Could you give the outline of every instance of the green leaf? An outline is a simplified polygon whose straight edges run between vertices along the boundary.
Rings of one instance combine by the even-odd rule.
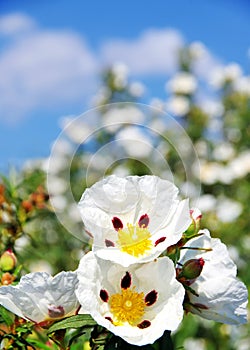
[[[3,321],[4,322],[5,322],[7,326],[11,326],[14,322],[14,318],[15,316],[4,308],[3,306],[0,306],[0,315]]]
[[[58,330],[70,328],[90,327],[94,326],[97,324],[96,323],[90,315],[89,315],[83,314],[85,315],[78,315],[69,317],[58,322],[53,324],[48,330],[48,334],[54,332]]]
[[[27,339],[27,342],[32,345],[36,346],[37,348],[47,350],[51,350],[51,346],[48,346],[43,343],[41,343],[41,342],[34,339]]]

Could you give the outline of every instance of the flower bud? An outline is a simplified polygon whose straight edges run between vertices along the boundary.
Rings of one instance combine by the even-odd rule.
[[[1,284],[4,286],[12,284],[12,283],[15,279],[15,277],[8,272],[6,272],[2,275],[1,280]]]
[[[9,249],[2,254],[0,258],[0,269],[3,271],[9,271],[13,270],[16,266],[17,260],[15,255],[11,249]]]
[[[191,259],[189,260],[184,264],[180,273],[178,276],[179,279],[181,277],[187,280],[192,280],[200,276],[201,273],[205,262],[203,258],[198,258],[200,259]]]

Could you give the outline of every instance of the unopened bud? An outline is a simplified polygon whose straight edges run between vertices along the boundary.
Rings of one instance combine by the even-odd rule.
[[[203,258],[198,258],[200,259],[191,259],[186,262],[183,266],[181,271],[178,277],[180,278],[181,277],[187,280],[192,280],[200,276],[201,273],[205,262]]]
[[[15,279],[15,277],[8,272],[6,272],[2,275],[1,280],[1,284],[4,286],[12,284],[12,283]]]
[[[2,254],[0,258],[0,269],[3,271],[9,271],[13,270],[16,266],[17,260],[15,255],[11,249],[9,249]]]

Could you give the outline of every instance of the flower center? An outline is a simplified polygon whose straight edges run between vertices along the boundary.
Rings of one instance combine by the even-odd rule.
[[[121,248],[122,251],[136,257],[143,255],[153,247],[152,243],[150,239],[151,235],[148,229],[144,225],[140,226],[137,223],[134,227],[133,225],[128,223],[126,228],[122,228],[118,229],[118,238],[117,242]]]
[[[122,289],[122,293],[113,294],[110,299],[109,303],[110,307],[110,310],[114,317],[113,323],[116,325],[122,325],[126,322],[133,326],[137,326],[139,322],[144,314],[144,310],[146,305],[144,299],[144,292],[137,293],[133,287],[132,289],[128,288],[129,289]]]

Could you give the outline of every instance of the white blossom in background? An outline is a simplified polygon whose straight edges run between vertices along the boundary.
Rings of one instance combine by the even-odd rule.
[[[189,226],[191,221],[188,204],[187,200],[179,201],[177,196],[178,190],[170,181],[160,179],[156,176],[130,176],[123,178],[112,175],[96,183],[91,187],[85,190],[79,203],[79,209],[87,232],[93,236],[93,250],[99,257],[116,262],[124,266],[128,266],[133,263],[150,261],[161,254],[167,247],[178,242],[182,236],[182,234]]]
[[[224,112],[224,107],[221,101],[213,100],[210,98],[206,96],[205,98],[200,99],[197,103],[197,104],[210,118],[214,118],[222,116]]]
[[[247,95],[250,96],[250,76],[243,76],[234,81],[233,86],[234,90],[236,91]]]
[[[170,113],[170,115],[171,115],[178,117],[182,117],[186,115],[189,112],[190,108],[190,103],[188,98],[184,96],[173,96],[167,100],[166,103],[166,111]]]
[[[133,82],[130,84],[128,89],[131,95],[136,98],[140,98],[144,93],[145,91],[145,87],[142,83],[135,81],[137,82]]]
[[[144,158],[148,157],[151,153],[153,148],[152,141],[149,135],[147,134],[145,129],[142,129],[136,126],[131,125],[126,127],[122,129],[118,132],[116,134],[115,139],[119,145],[121,145],[126,152],[128,156],[137,158]]]
[[[194,93],[197,87],[197,81],[194,75],[190,73],[186,72],[179,72],[170,80],[166,83],[166,88],[167,92],[169,92],[173,94],[186,94],[190,95]]]
[[[128,81],[128,76],[129,70],[128,66],[123,63],[119,62],[112,64],[111,72],[114,74],[114,83],[117,89],[123,88],[127,85]]]
[[[76,272],[65,272],[63,271],[53,277],[45,272],[38,272],[30,273],[22,277],[17,286],[4,286],[0,288],[0,304],[13,313],[25,319],[35,323],[44,324],[52,322],[59,319],[73,315],[76,313],[79,307],[79,303],[76,297],[75,293],[78,283]]]
[[[185,244],[185,247],[211,249],[210,251],[203,250],[185,249],[181,250],[180,263],[183,264],[191,259],[201,259],[204,265],[199,277],[189,283],[189,286],[198,294],[196,295],[188,291],[185,300],[185,309],[204,318],[228,324],[239,324],[247,322],[247,308],[248,294],[246,286],[236,278],[237,268],[231,259],[225,245],[218,239],[211,238],[208,230],[199,231],[200,236],[192,239]]]
[[[128,267],[124,267],[118,264],[98,258],[93,252],[89,252],[81,260],[77,271],[78,275],[79,283],[76,293],[82,308],[92,316],[98,324],[102,326],[131,344],[142,345],[152,343],[162,335],[165,330],[175,331],[183,318],[183,308],[182,304],[185,292],[183,286],[175,279],[175,270],[173,262],[168,257],[163,257],[145,264],[134,264]]]
[[[216,162],[206,162],[204,161],[200,163],[200,176],[201,182],[206,184],[211,185],[217,182],[220,178],[221,170],[223,166],[220,164]]]
[[[90,125],[86,123],[83,119],[84,118],[72,118],[70,115],[69,117],[65,117],[61,118],[61,127],[65,134],[74,142],[78,144],[82,143],[92,134],[93,130]]]
[[[217,202],[216,211],[217,218],[222,222],[232,222],[236,220],[240,215],[242,213],[243,207],[241,203],[228,198],[219,198]]]
[[[232,159],[235,155],[235,151],[233,147],[230,143],[226,142],[222,142],[224,143],[217,144],[214,150],[213,151],[213,156],[215,160],[220,161],[228,161]]]
[[[141,123],[143,124],[144,120],[144,116],[142,112],[136,107],[130,104],[128,104],[128,105],[121,108],[117,107],[112,107],[105,113],[104,113],[102,117],[104,121],[104,124],[107,130],[114,133],[120,129],[120,128],[126,124]]]
[[[149,103],[150,106],[158,110],[160,111],[158,112],[163,112],[165,109],[165,105],[164,101],[158,98],[153,98]]]
[[[60,195],[66,192],[66,191],[68,187],[67,181],[61,177],[52,175],[54,176],[50,176],[50,189],[51,187],[50,195],[56,196],[54,195]]]
[[[205,212],[212,211],[214,210],[217,202],[217,200],[213,195],[209,194],[204,194],[199,197],[197,205],[201,211],[201,212]]]
[[[184,349],[187,350],[206,350],[206,343],[204,339],[187,338],[184,342]]]
[[[248,150],[247,150],[237,155],[237,157],[230,162],[229,162],[228,166],[228,170],[232,172],[235,179],[245,177],[250,171],[250,151]]]
[[[240,66],[236,63],[232,63],[223,67],[216,69],[212,72],[211,79],[211,83],[214,87],[219,88],[223,87],[223,85],[227,82],[232,82],[232,83],[238,79],[242,76],[242,70]]]

